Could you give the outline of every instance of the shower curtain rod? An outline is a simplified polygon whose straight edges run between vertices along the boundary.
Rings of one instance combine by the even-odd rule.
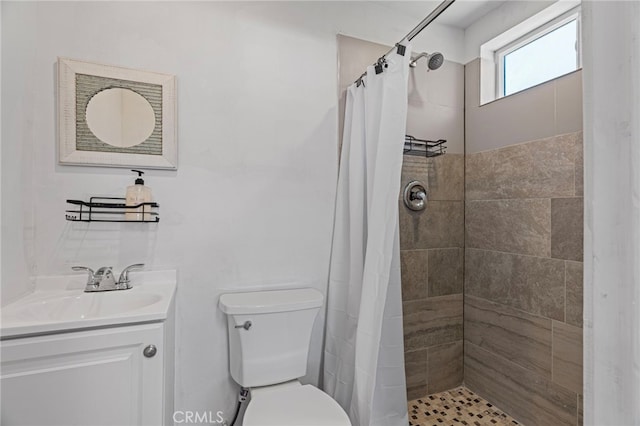
[[[405,39],[410,41],[432,22],[452,4],[457,0],[444,0],[426,17],[414,28],[399,42],[380,58],[378,60],[376,64],[380,62],[388,55]],[[363,77],[367,74],[366,71],[355,81],[360,82]]]

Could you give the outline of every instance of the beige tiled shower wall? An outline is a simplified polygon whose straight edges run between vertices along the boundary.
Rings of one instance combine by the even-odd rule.
[[[403,167],[403,183],[418,179],[427,185],[429,195],[426,210],[418,212],[410,211],[400,200],[400,233],[405,355],[405,367],[409,400],[456,387],[463,381],[463,293],[464,247],[464,156],[460,154],[448,154],[430,159],[405,156]]]
[[[425,212],[411,212],[399,201],[406,371],[408,398],[412,399],[461,385],[463,377],[463,327],[464,201],[464,66],[447,60],[438,71],[427,72],[426,64],[423,59],[416,68],[412,68],[409,75],[407,133],[418,138],[447,140],[448,154],[434,159],[404,156],[402,175],[402,187],[411,180],[421,180],[427,187],[429,200]],[[339,35],[337,39],[339,56],[340,128],[341,132],[345,89],[375,60],[388,51],[389,47],[346,36]],[[398,141],[400,150],[403,141]]]
[[[447,139],[447,155],[431,158],[404,156],[402,175],[402,189],[409,181],[418,180],[426,185],[429,198],[425,211],[413,212],[399,202],[401,258],[405,354],[405,364],[408,398],[413,399],[459,386],[463,379],[463,293],[464,242],[464,66],[448,61],[437,71],[426,72],[425,63],[418,62],[418,67],[410,69],[407,133],[418,138],[435,140]]]
[[[583,188],[581,70],[480,107],[478,102],[479,68],[477,59],[466,66],[466,129],[467,153],[465,162],[464,379],[467,386],[528,426],[581,424],[582,364]]]

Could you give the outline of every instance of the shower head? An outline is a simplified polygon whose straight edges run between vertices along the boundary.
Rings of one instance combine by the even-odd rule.
[[[427,66],[429,70],[435,70],[441,67],[444,62],[444,58],[443,54],[439,52],[435,52],[431,54],[424,52],[419,55],[411,60],[410,67],[417,67],[417,61],[423,57],[427,57]]]
[[[444,57],[442,53],[438,52],[435,52],[428,57],[428,68],[431,70],[435,70],[439,68],[443,65],[444,61]]]

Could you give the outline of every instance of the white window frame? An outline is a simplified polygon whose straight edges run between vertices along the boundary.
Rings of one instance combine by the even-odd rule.
[[[501,84],[498,67],[499,63],[497,52],[509,47],[517,48],[518,41],[522,42],[521,46],[536,39],[551,31],[549,27],[555,23],[561,26],[557,20],[565,19],[567,23],[575,13],[578,19],[577,31],[581,32],[581,15],[580,10],[581,0],[560,0],[518,24],[504,31],[480,46],[480,105],[486,104],[502,97],[500,91]],[[581,52],[580,42],[581,38],[579,32],[578,37],[578,51]],[[577,56],[581,58],[581,53]]]
[[[528,44],[532,43],[550,33],[574,20],[576,21],[576,38],[577,42],[576,47],[576,70],[581,68],[581,17],[581,12],[580,5],[563,14],[551,20],[495,51],[496,75],[496,98],[501,98],[505,96],[504,89],[504,57]],[[524,89],[534,86],[530,86]]]

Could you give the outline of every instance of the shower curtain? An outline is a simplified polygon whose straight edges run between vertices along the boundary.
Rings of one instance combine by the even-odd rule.
[[[406,426],[408,422],[404,366],[399,250],[398,201],[407,110],[407,84],[411,49],[406,40],[388,56],[380,71],[370,66],[360,85],[354,84],[348,88],[332,248],[327,305],[327,323],[324,360],[324,389],[349,413],[353,426]]]

